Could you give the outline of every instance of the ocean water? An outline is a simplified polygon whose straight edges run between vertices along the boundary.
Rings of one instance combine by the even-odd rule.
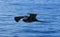
[[[0,37],[60,37],[60,0],[0,0]],[[34,13],[38,14],[36,18],[39,20],[45,21],[47,22],[35,22],[27,23],[22,21],[22,20],[17,23],[18,22],[15,22],[14,18],[15,16],[19,16],[23,15],[21,16],[30,15],[27,13]]]

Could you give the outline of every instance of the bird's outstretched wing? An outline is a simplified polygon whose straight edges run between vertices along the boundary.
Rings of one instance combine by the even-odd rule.
[[[30,16],[28,17],[31,17],[36,18],[37,14],[33,13],[29,13]]]
[[[14,17],[14,20],[17,22],[19,22],[20,19],[24,18],[24,16],[18,16]]]

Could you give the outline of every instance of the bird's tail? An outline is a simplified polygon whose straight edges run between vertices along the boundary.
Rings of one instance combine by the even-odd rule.
[[[36,22],[45,22],[43,21],[39,21],[39,20]]]
[[[36,22],[40,22],[49,23],[49,21],[39,21],[39,20]]]

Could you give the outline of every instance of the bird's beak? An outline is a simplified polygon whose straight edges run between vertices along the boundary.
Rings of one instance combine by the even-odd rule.
[[[16,17],[14,18],[16,22],[19,22],[20,18],[21,17]]]

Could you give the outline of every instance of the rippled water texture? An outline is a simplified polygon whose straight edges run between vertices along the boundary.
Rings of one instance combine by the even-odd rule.
[[[0,37],[60,37],[60,0],[0,0]],[[17,16],[21,16],[28,15],[28,13],[34,13],[38,14],[36,18],[39,20],[42,20],[46,22],[38,22],[26,23],[22,21],[22,20],[17,23],[16,21],[15,23],[14,17]]]

